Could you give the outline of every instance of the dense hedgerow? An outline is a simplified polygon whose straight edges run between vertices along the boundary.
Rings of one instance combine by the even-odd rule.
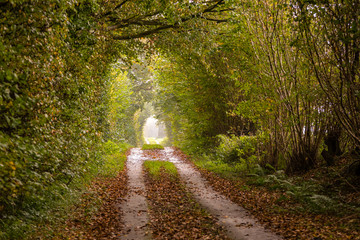
[[[0,17],[1,21],[0,34],[0,176],[0,224],[9,220],[15,214],[21,213],[35,216],[49,192],[53,190],[54,199],[62,193],[77,178],[82,176],[92,162],[101,161],[97,150],[106,126],[104,117],[108,108],[106,94],[108,83],[105,82],[109,67],[116,57],[117,47],[108,48],[110,42],[91,29],[98,29],[98,23],[93,19],[100,7],[95,3],[84,1],[65,2],[53,1],[9,1],[1,2]]]

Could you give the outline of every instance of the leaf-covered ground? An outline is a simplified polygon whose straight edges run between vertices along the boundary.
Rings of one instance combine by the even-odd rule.
[[[284,192],[276,190],[273,191],[266,188],[248,185],[243,181],[226,179],[204,169],[198,168],[202,175],[215,190],[225,195],[234,202],[247,209],[262,223],[276,232],[280,234],[286,239],[314,239],[318,240],[333,239],[360,239],[360,233],[355,226],[360,220],[346,217],[341,217],[325,214],[315,214],[307,212],[302,212],[297,210],[300,204],[286,197]],[[176,153],[185,161],[188,157],[177,149]],[[192,163],[189,159],[187,162]]]
[[[332,214],[317,214],[306,211],[299,211],[300,203],[294,201],[281,190],[271,190],[267,188],[251,185],[240,179],[227,179],[205,169],[197,168],[213,189],[226,196],[234,202],[247,209],[263,224],[274,231],[280,234],[286,239],[311,239],[315,240],[336,239],[360,239],[359,224],[360,220],[353,216],[342,217]],[[149,208],[149,229],[154,239],[228,239],[223,228],[219,226],[215,218],[202,209],[190,193],[180,178],[175,169],[166,171],[161,167],[157,169],[153,166],[154,173],[144,170],[146,189],[146,196]],[[127,172],[126,168],[115,177],[101,177],[95,179],[89,187],[89,191],[83,195],[81,202],[75,206],[72,214],[66,222],[66,226],[50,239],[120,239],[123,227],[119,206],[127,193]],[[142,152],[148,159],[157,160],[164,160],[164,152],[160,150],[146,150]],[[196,167],[182,151],[176,149],[174,153],[180,158]]]
[[[153,236],[156,239],[228,239],[225,234],[224,230],[217,224],[215,219],[207,213],[198,205],[179,178],[178,175],[170,174],[162,169],[157,177],[152,176],[149,172],[145,172],[145,179],[147,191],[147,198],[149,206],[150,221],[149,225]]]
[[[62,231],[63,236],[67,239],[119,239],[120,235],[120,230],[122,229],[121,214],[119,206],[127,192],[127,177],[126,168],[115,177],[104,177],[96,178],[89,187],[89,196],[84,195],[81,202],[76,207],[67,222],[67,227]],[[99,208],[92,213],[87,211],[93,207],[95,201],[99,201]]]

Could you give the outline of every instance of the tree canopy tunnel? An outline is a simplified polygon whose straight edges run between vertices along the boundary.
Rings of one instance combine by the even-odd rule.
[[[324,162],[321,152],[325,150],[328,165],[339,159],[339,155],[348,153],[355,163],[359,161],[360,136],[359,23],[359,1],[304,1],[270,0],[260,1],[244,0],[180,0],[64,1],[0,1],[0,181],[0,214],[6,214],[39,199],[52,184],[67,185],[83,174],[88,163],[99,157],[98,150],[104,141],[124,139],[135,146],[141,142],[142,127],[148,117],[145,103],[152,102],[156,118],[165,123],[169,141],[191,153],[217,153],[235,161],[247,161],[253,165],[264,163],[291,171],[304,171]]]

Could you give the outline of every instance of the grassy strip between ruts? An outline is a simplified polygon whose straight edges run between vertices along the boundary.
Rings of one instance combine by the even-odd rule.
[[[41,229],[36,231],[29,239],[119,239],[122,226],[120,219],[121,214],[118,206],[127,192],[127,174],[125,164],[127,158],[125,151],[120,152],[118,151],[114,153],[105,155],[104,154],[102,166],[97,171],[97,176],[92,179],[82,192],[82,195],[77,198],[77,202],[72,202],[72,204],[63,210],[66,217],[53,222],[44,222]]]
[[[177,178],[177,170],[174,164],[170,162],[162,161],[145,161],[144,164],[144,166],[147,171],[151,176],[151,177],[156,179],[160,178],[161,174],[161,171],[165,171],[168,175],[174,178]]]
[[[150,216],[150,227],[154,239],[228,239],[223,228],[216,223],[215,219],[198,205],[179,178],[174,165],[170,162],[158,161],[145,161],[144,165],[145,173],[145,179]]]
[[[159,144],[145,144],[142,146],[142,150],[152,150],[159,149],[161,150],[165,148],[161,145]]]

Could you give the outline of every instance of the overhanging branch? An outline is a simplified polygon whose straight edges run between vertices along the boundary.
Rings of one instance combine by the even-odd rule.
[[[205,17],[200,17],[202,18],[209,21],[213,21],[218,23],[227,22],[230,20],[228,19],[216,19]]]
[[[229,19],[216,19],[202,16],[206,13],[211,13],[218,7],[224,3],[224,0],[217,0],[216,3],[204,9],[203,11],[196,13],[190,15],[182,18],[175,24],[165,24],[166,19],[143,20],[144,18],[157,15],[159,12],[154,13],[136,17],[132,17],[131,19],[125,20],[120,20],[118,24],[108,27],[107,30],[110,31],[116,30],[116,29],[128,27],[132,25],[145,26],[159,26],[150,30],[145,30],[141,32],[126,35],[122,35],[113,36],[113,39],[118,40],[127,40],[145,37],[150,35],[155,34],[167,29],[176,28],[180,27],[180,24],[188,21],[195,18],[202,18],[209,21],[213,21],[218,23],[227,22]]]
[[[135,34],[131,35],[119,36],[114,36],[113,39],[118,40],[127,40],[139,38],[154,34],[166,29],[175,28],[179,26],[173,25],[166,25],[164,26],[163,26],[150,30]]]
[[[122,7],[125,3],[129,1],[130,0],[124,0],[119,4],[111,11],[106,12],[102,17],[105,17],[111,14],[113,11],[118,9]]]
[[[133,16],[127,19],[123,19],[119,21],[118,20],[118,24],[111,26],[108,27],[107,30],[108,31],[116,30],[117,29],[126,27],[132,25],[138,25],[142,26],[149,25],[162,25],[162,24],[159,19],[149,20],[142,20],[145,18],[149,17],[153,17],[159,14],[161,12],[157,11],[153,13],[140,16]]]

